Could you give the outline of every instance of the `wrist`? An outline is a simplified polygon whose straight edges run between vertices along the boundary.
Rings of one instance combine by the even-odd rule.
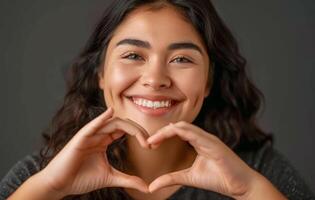
[[[8,199],[11,200],[27,199],[38,200],[56,200],[61,199],[65,196],[60,193],[60,192],[52,190],[48,185],[47,182],[48,182],[43,175],[40,172],[36,174],[27,179]]]
[[[280,193],[267,178],[257,172],[254,174],[256,174],[253,178],[248,187],[248,189],[243,195],[234,197],[232,198],[239,200],[248,200],[257,199],[255,200],[264,199],[268,199],[272,200],[275,199],[279,200],[283,200],[288,199]]]
[[[34,186],[38,186],[38,187],[46,197],[46,194],[48,198],[46,199],[61,199],[65,197],[67,195],[60,191],[59,191],[52,187],[50,184],[49,178],[47,176],[43,175],[45,174],[41,171],[30,178],[32,179],[30,180]]]

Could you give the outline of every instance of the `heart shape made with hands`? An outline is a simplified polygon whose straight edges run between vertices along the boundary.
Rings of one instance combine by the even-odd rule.
[[[65,195],[74,194],[81,194],[105,187],[111,187],[132,188],[145,193],[156,191],[165,187],[169,194],[170,186],[178,186],[185,185],[213,191],[229,196],[238,196],[246,193],[252,185],[260,176],[216,136],[188,122],[181,121],[174,124],[170,124],[161,128],[151,136],[138,124],[130,120],[125,120],[118,117],[113,117],[113,109],[108,109],[78,131],[70,141],[65,146],[49,163],[38,176],[48,177],[53,177],[47,187],[53,188],[61,193]],[[128,143],[133,142],[141,147],[133,146],[141,151],[141,148],[150,149],[156,149],[163,143],[173,137],[178,136],[179,142],[184,141],[191,150],[193,156],[184,158],[180,164],[176,168],[177,171],[171,172],[164,171],[159,173],[165,173],[153,180],[154,177],[150,177],[149,181],[154,180],[148,185],[142,178],[133,175],[129,175],[117,169],[110,163],[107,151],[112,143],[125,135],[130,135]],[[187,148],[187,152],[182,153],[190,156],[190,153]],[[189,168],[182,169],[178,169],[180,166]],[[137,141],[130,141],[136,137]],[[172,153],[176,149],[172,149]]]
[[[182,121],[167,125],[158,130],[154,135],[145,138],[137,136],[137,134],[143,134],[137,129],[137,133],[128,133],[136,137],[141,147],[145,147],[155,149],[160,145],[171,138],[178,136],[180,140],[187,142],[194,149],[194,159],[187,163],[188,167],[183,169],[177,169],[173,172],[167,172],[154,179],[149,185],[139,177],[142,181],[151,193],[160,189],[170,186],[181,185],[185,185],[213,191],[229,196],[239,196],[245,194],[252,183],[258,176],[256,171],[249,166],[231,149],[227,146],[215,135],[207,132],[199,127],[187,122]],[[132,127],[139,127],[139,125],[134,125],[136,122],[132,122],[134,126]]]
[[[186,170],[191,167],[191,164],[189,165],[186,164],[184,168],[178,168],[178,169],[174,171],[170,171],[156,177],[148,184],[146,181],[147,185],[147,186],[150,192],[155,192],[151,188],[153,187],[150,187],[152,183],[156,184],[157,183],[156,180],[166,175],[175,173],[179,171]],[[129,119],[124,119],[124,121],[126,121],[136,127],[136,128],[141,130],[141,132],[145,133],[146,139],[150,138],[150,136],[147,132],[142,126],[135,122]],[[162,143],[166,142],[169,138],[165,138],[160,141],[160,142],[153,144],[149,144],[148,142],[148,147],[149,151],[154,151],[158,149]],[[139,147],[144,148],[142,143],[143,143],[143,139],[141,142],[140,137],[141,136],[137,137],[137,134],[130,134],[129,132],[129,135],[134,136],[136,137],[138,141]],[[109,147],[113,152],[116,147],[117,149],[117,146],[116,146],[119,140],[119,139],[115,141],[114,141],[110,147]],[[129,174],[127,170],[123,170],[122,172],[128,175],[135,176],[140,179],[142,180],[144,179],[140,177],[133,174]],[[113,163],[110,163],[114,169]],[[115,168],[118,170],[121,170],[119,169]],[[164,128],[163,126],[161,129]],[[127,138],[122,138],[125,139]]]

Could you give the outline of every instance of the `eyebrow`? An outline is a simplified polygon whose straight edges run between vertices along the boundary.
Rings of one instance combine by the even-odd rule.
[[[181,42],[177,43],[173,43],[169,45],[168,49],[170,50],[185,49],[190,49],[195,50],[202,54],[203,54],[201,48],[197,45],[193,43],[189,42]]]
[[[186,49],[190,49],[195,50],[203,54],[203,52],[201,48],[198,45],[191,42],[180,42],[176,43],[173,43],[168,46],[168,50]],[[120,41],[116,44],[116,46],[123,45],[131,45],[143,48],[151,49],[152,48],[149,42],[140,40],[138,39],[132,39],[128,38]]]

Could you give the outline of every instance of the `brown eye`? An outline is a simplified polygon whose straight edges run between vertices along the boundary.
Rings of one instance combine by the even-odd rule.
[[[137,54],[135,53],[131,53],[127,54],[128,55],[121,57],[125,59],[136,60],[143,60],[143,58]]]
[[[190,61],[190,60],[186,58],[181,56],[182,57],[178,57],[173,60],[173,62],[178,63],[192,63],[192,61]]]

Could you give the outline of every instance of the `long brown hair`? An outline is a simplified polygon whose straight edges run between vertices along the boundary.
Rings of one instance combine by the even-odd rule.
[[[234,150],[241,149],[256,148],[266,140],[271,139],[271,135],[264,133],[258,126],[256,120],[257,114],[264,100],[263,94],[257,89],[249,78],[246,71],[246,61],[240,54],[236,40],[220,18],[210,0],[115,0],[107,8],[82,52],[74,62],[67,73],[67,88],[63,103],[54,116],[48,128],[43,132],[44,144],[41,153],[41,167],[44,168],[47,164],[84,125],[106,110],[102,91],[98,85],[98,77],[107,47],[114,31],[117,27],[131,11],[145,5],[153,9],[158,9],[164,6],[171,6],[177,9],[195,28],[204,40],[211,63],[211,88],[210,95],[205,99],[201,110],[193,123],[207,131],[218,136],[224,143]],[[106,188],[86,194],[68,197],[64,199],[129,199],[128,195],[121,188]],[[106,153],[111,164],[118,169],[124,170],[127,151],[124,137],[109,147]]]

